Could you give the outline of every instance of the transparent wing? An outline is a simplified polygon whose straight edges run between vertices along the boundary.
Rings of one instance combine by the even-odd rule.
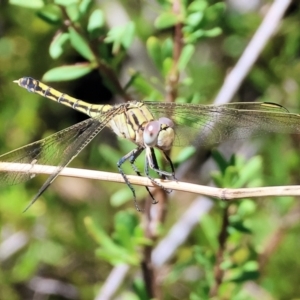
[[[207,147],[213,146],[226,140],[244,139],[250,136],[254,136],[261,135],[267,132],[296,133],[300,133],[300,115],[290,113],[283,107],[279,105],[271,103],[233,103],[216,106],[212,105],[202,105],[171,103],[146,102],[146,105],[156,118],[164,116],[173,120],[175,124],[175,129],[176,137],[174,146],[182,146],[192,144],[201,144]]]
[[[77,156],[88,143],[104,128],[106,123],[101,123],[93,118],[89,119],[74,125],[56,133],[46,138],[30,144],[0,156],[0,162],[9,162],[29,164],[36,165],[34,164],[43,165],[53,165],[57,166],[57,171],[48,178],[55,178],[60,171]],[[34,177],[33,174],[29,174],[16,172],[2,172],[0,166],[0,186],[16,184],[26,181]]]

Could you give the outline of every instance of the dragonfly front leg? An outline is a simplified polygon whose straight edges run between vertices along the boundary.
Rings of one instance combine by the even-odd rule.
[[[148,178],[156,185],[168,193],[172,192],[171,191],[166,189],[162,184],[158,183],[155,179],[150,176],[149,171],[149,167],[155,171],[156,171],[158,175],[160,175],[163,179],[167,179],[167,177],[173,176],[173,173],[171,173],[164,171],[160,170],[158,165],[155,153],[153,148],[152,147],[148,147],[146,148],[145,165],[145,173]],[[172,166],[172,171],[173,169],[173,164]]]
[[[136,159],[141,153],[144,149],[143,147],[138,147],[140,148],[135,149],[129,153],[132,153],[131,158],[130,156],[129,161],[133,169],[138,176],[142,176],[140,172],[134,163]],[[153,195],[147,186],[145,186],[145,187],[149,194],[152,200],[152,204],[156,204],[158,203],[155,199]]]
[[[168,155],[163,151],[162,152],[164,156],[164,157],[168,162],[170,166],[172,171],[171,173],[160,169],[157,162],[155,153],[153,148],[151,147],[147,147],[146,150],[146,165],[148,162],[149,167],[153,170],[159,175],[163,177],[163,179],[167,179],[167,177],[171,177],[173,179],[171,180],[176,180],[175,175],[175,170],[172,162]]]

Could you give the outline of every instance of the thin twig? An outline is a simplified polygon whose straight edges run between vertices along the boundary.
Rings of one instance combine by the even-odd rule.
[[[258,198],[272,196],[300,196],[300,185],[284,186],[275,186],[251,188],[240,188],[236,189],[212,187],[176,181],[157,179],[155,180],[167,189],[188,192],[215,198],[226,201],[248,198]],[[115,173],[73,168],[65,168],[61,171],[60,176],[64,176],[80,178],[93,179],[112,182],[125,183],[123,178],[119,173]],[[9,163],[0,162],[0,172],[14,172],[32,174],[32,176],[39,174],[54,174],[52,173],[58,169],[54,166]],[[136,185],[152,187],[157,187],[146,177],[127,175],[128,179],[131,184]]]
[[[222,224],[221,230],[218,237],[219,246],[218,250],[216,254],[216,262],[214,266],[214,277],[215,281],[213,285],[210,288],[210,297],[217,297],[218,295],[218,291],[219,287],[223,281],[224,274],[224,270],[225,269],[221,268],[221,264],[223,261],[224,253],[226,249],[226,245],[228,236],[229,214],[229,205],[226,205],[226,206],[223,211]]]
[[[126,275],[130,269],[130,266],[125,264],[120,264],[112,269],[104,284],[101,288],[101,289],[94,299],[95,300],[104,300],[111,299],[112,297],[115,293],[118,288],[118,287],[122,285],[126,276]]]
[[[166,191],[162,190],[157,187],[154,193],[155,197],[158,201],[158,205],[154,208],[156,213],[152,214],[152,207],[147,200],[146,204],[144,217],[145,233],[145,237],[153,241],[153,245],[157,237],[157,230],[164,221],[166,216],[168,197]],[[173,65],[171,70],[166,79],[166,95],[165,97],[167,102],[175,102],[178,92],[179,75],[178,64],[182,49],[182,23],[177,23],[174,27],[174,38],[173,61]],[[157,277],[155,275],[156,270],[153,265],[151,257],[153,249],[152,245],[144,246],[143,253],[142,270],[146,288],[149,298],[161,298],[161,286],[156,283]],[[181,4],[180,0],[173,0],[172,7],[173,13],[179,15],[181,14]],[[164,166],[164,160],[161,165]],[[168,151],[167,155],[171,154]]]

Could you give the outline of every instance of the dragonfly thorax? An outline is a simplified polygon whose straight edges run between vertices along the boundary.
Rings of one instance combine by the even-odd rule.
[[[113,117],[109,123],[109,127],[119,136],[129,140],[138,145],[144,147],[143,133],[144,131],[145,125],[154,120],[152,113],[148,110],[147,106],[142,102],[133,102],[135,101],[119,105],[123,112],[117,114]]]
[[[147,124],[144,129],[143,137],[144,143],[146,147],[156,147],[160,149],[165,151],[170,150],[173,144],[175,137],[174,129],[174,125],[173,121],[169,119],[164,117],[165,118],[161,118],[158,120],[152,121],[148,123]]]

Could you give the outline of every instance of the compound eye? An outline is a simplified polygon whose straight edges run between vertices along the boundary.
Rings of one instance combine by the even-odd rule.
[[[163,118],[159,118],[159,120],[158,120],[160,124],[165,125],[167,125],[169,127],[174,128],[174,124],[172,120],[166,117],[161,117]]]
[[[143,137],[145,145],[152,147],[156,146],[157,142],[157,140],[160,130],[160,122],[158,121],[151,121],[146,125],[143,133]]]

